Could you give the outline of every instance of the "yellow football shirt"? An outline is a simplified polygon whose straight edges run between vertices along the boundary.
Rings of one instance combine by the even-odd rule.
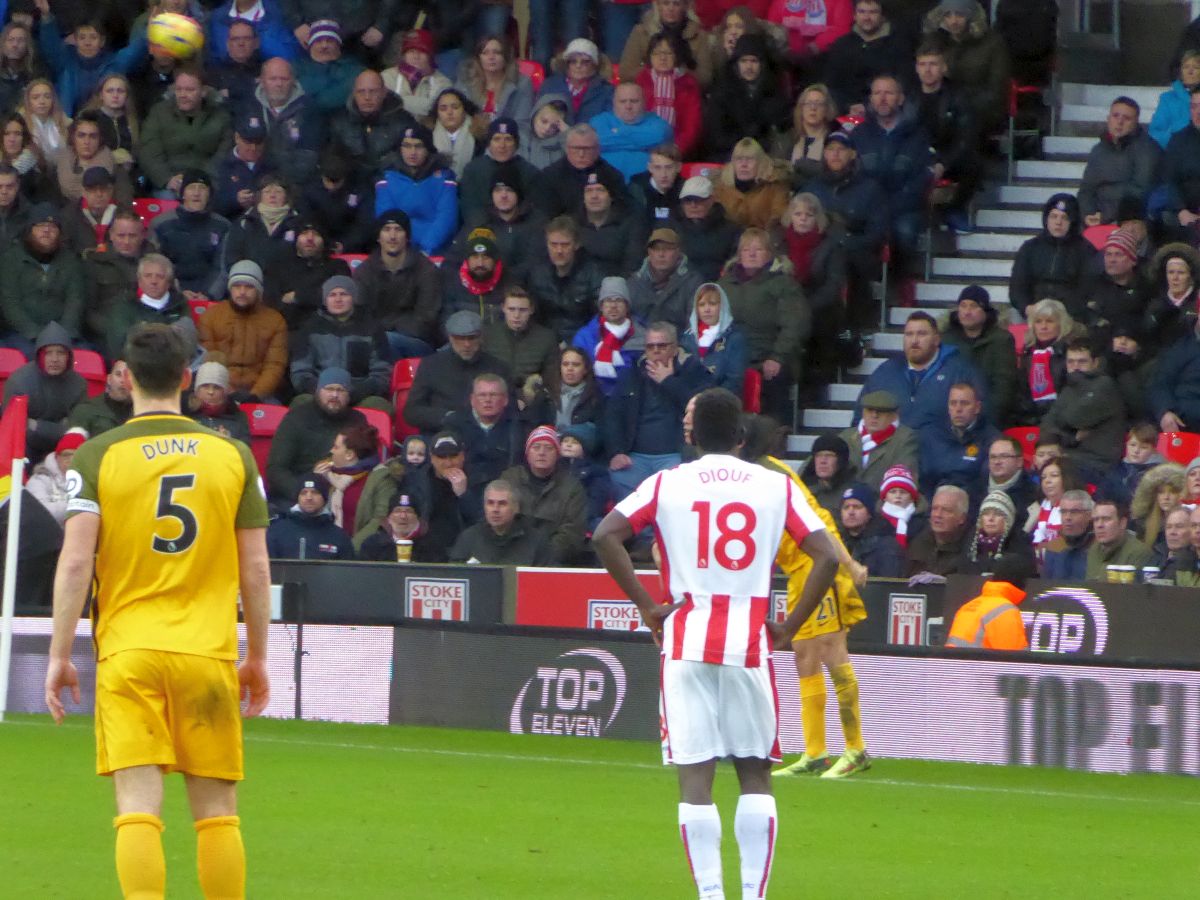
[[[236,622],[239,575],[236,529],[266,527],[267,509],[257,468],[248,447],[180,415],[148,413],[86,442],[77,452],[68,475],[68,516],[85,512],[100,514],[92,615],[98,660],[127,649],[162,650],[230,660],[237,660]]]

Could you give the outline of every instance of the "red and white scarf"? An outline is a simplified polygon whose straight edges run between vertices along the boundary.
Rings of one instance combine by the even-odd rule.
[[[858,428],[862,450],[862,469],[866,469],[869,463],[870,454],[881,445],[893,436],[897,429],[897,423],[893,423],[881,430],[873,433],[868,431],[864,421],[860,421]]]
[[[651,110],[674,127],[676,123],[676,111],[675,107],[676,89],[674,73],[664,75],[652,70],[650,73],[653,87],[653,96],[650,104]]]
[[[1030,351],[1031,362],[1029,372],[1029,386],[1032,399],[1036,403],[1048,402],[1057,399],[1056,388],[1053,379],[1051,365],[1053,354],[1053,349],[1048,347],[1041,349],[1034,349]]]
[[[109,227],[118,208],[115,204],[110,203],[103,211],[99,220],[88,206],[85,197],[81,202],[81,210],[85,218],[93,229],[97,244],[103,243]]]
[[[702,320],[697,320],[697,343],[699,356],[703,359],[715,343],[716,343],[722,335],[717,325],[707,325]]]
[[[1032,537],[1032,543],[1036,546],[1053,540],[1058,537],[1061,530],[1061,514],[1059,505],[1053,504],[1048,500],[1043,500],[1039,507],[1036,525]]]
[[[598,378],[613,379],[617,378],[617,368],[622,367],[626,364],[621,351],[624,344],[633,335],[633,322],[631,318],[618,325],[601,319],[601,338],[594,351],[594,373]]]
[[[907,544],[908,523],[916,511],[916,505],[912,504],[906,507],[901,507],[885,501],[880,510],[885,519],[895,528],[897,542],[902,548],[906,548]]]

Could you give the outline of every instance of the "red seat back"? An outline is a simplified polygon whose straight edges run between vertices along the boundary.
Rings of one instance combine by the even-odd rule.
[[[260,471],[265,476],[267,460],[272,439],[278,429],[280,423],[288,411],[286,407],[268,404],[243,403],[240,407],[248,419],[251,437],[250,447]]]
[[[1083,237],[1087,240],[1098,250],[1103,250],[1104,245],[1108,238],[1119,226],[1113,223],[1105,224],[1091,226],[1084,230]]]
[[[335,254],[332,258],[345,261],[352,271],[364,262],[367,258],[368,254]]]
[[[393,440],[393,433],[392,420],[385,411],[366,407],[355,407],[366,417],[368,424],[376,428],[379,433],[379,445],[381,461],[387,458],[391,451]]]
[[[0,348],[0,395],[2,395],[3,389],[9,377],[19,368],[29,362],[19,350],[8,348]]]
[[[216,301],[204,299],[194,298],[188,300],[189,309],[193,322],[199,325],[200,318]]]
[[[719,175],[724,165],[718,162],[690,162],[682,164],[680,177],[685,179],[696,176],[703,176],[714,182]]]
[[[761,413],[762,373],[756,369],[750,368],[745,371],[742,392],[742,399],[744,411],[750,413]]]
[[[1185,466],[1198,456],[1200,456],[1200,434],[1185,432],[1164,432],[1158,437],[1157,449],[1168,461],[1178,463]]]
[[[545,78],[545,71],[543,65],[533,60],[522,59],[518,61],[518,69],[520,73],[529,77],[535,94],[540,89]]]
[[[1035,426],[1025,426],[1006,429],[1003,434],[1020,441],[1025,468],[1027,468],[1032,464],[1037,441],[1040,435],[1040,428]]]
[[[79,349],[72,350],[75,371],[87,381],[87,392],[89,397],[97,396],[103,393],[106,385],[107,371],[104,361],[100,354],[94,351]]]
[[[179,205],[179,200],[147,198],[137,198],[132,201],[132,206],[141,218],[146,228],[159,215],[176,209]]]
[[[401,389],[411,388],[417,370],[421,361],[420,357],[398,359],[393,367],[391,381],[391,389],[393,393]]]

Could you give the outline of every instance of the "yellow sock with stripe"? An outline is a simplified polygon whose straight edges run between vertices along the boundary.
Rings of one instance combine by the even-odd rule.
[[[833,680],[838,702],[839,712],[847,750],[863,751],[865,747],[862,730],[858,683],[853,665],[848,662],[832,668],[830,673]]]
[[[825,712],[827,693],[823,674],[819,673],[815,675],[802,677],[798,680],[801,705],[801,719],[807,757],[814,758],[826,755]]]
[[[165,894],[165,864],[161,836],[164,826],[159,817],[148,813],[127,813],[116,817],[113,822],[116,833],[116,868],[123,895],[128,900],[162,900]]]
[[[194,824],[197,835],[197,863],[200,885],[207,900],[241,900],[245,895],[245,855],[238,816],[222,816],[198,820]]]

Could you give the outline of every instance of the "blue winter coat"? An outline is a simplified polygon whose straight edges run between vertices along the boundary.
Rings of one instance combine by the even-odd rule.
[[[70,117],[87,102],[104,76],[114,72],[127,75],[145,64],[149,52],[145,31],[141,29],[131,35],[129,45],[116,53],[104,48],[92,59],[81,58],[74,46],[65,43],[56,21],[52,18],[42,19],[38,29],[38,48],[49,71],[56,72],[55,89],[64,112]]]
[[[986,396],[985,384],[979,374],[953,345],[942,344],[933,363],[920,373],[910,372],[906,359],[902,356],[888,359],[868,377],[855,408],[854,424],[861,418],[861,396],[884,389],[900,401],[899,415],[901,423],[919,432],[925,426],[939,424],[947,419],[947,406],[949,390],[957,382],[973,384],[981,398]]]
[[[573,103],[568,105],[568,123],[573,124],[586,122],[603,112],[610,111],[612,107],[614,88],[611,83],[596,76],[583,94],[577,113]],[[569,98],[571,94],[564,74],[554,74],[546,78],[538,92],[536,100],[550,94],[557,94]]]
[[[899,213],[919,211],[924,207],[925,195],[931,176],[929,169],[932,159],[929,136],[920,124],[914,104],[904,108],[898,121],[891,131],[886,131],[872,118],[855,128],[850,138],[857,151],[861,170],[880,184],[888,196],[889,208],[893,216]]]
[[[877,260],[877,255],[887,235],[888,223],[887,207],[888,197],[876,181],[864,174],[859,163],[854,163],[846,171],[838,175],[826,169],[816,178],[805,184],[802,190],[818,197],[826,211],[837,218],[844,230],[841,242],[848,256],[860,260]]]
[[[1149,134],[1162,148],[1166,148],[1171,136],[1188,125],[1190,121],[1190,93],[1177,78],[1169,89],[1160,95],[1157,107],[1148,127]]]
[[[427,165],[414,176],[394,169],[387,169],[375,186],[375,208],[376,216],[387,210],[401,209],[409,215],[412,227],[412,240],[417,248],[432,256],[442,255],[456,233],[459,223],[459,208],[457,186],[453,169]]]
[[[1046,580],[1080,582],[1085,581],[1088,554],[1092,541],[1089,534],[1089,540],[1080,545],[1072,546],[1068,545],[1062,551],[1048,551],[1045,555],[1042,571],[1042,578]]]
[[[284,18],[279,5],[271,0],[263,0],[264,16],[254,24],[260,44],[260,52],[263,60],[280,57],[292,62],[301,55],[301,48]],[[235,0],[230,0],[211,13],[208,20],[205,53],[210,64],[222,64],[230,62],[226,46],[230,24],[233,20],[230,15]]]
[[[923,427],[919,432],[921,492],[925,497],[932,497],[936,488],[942,485],[955,485],[967,491],[973,503],[979,500],[983,482],[981,472],[985,472],[989,446],[1001,433],[981,416],[977,422],[960,436],[953,429],[948,421]]]
[[[605,111],[589,120],[589,124],[595,129],[599,137],[602,158],[621,172],[627,182],[635,175],[646,172],[651,148],[672,141],[674,129],[656,113],[648,112],[635,124],[629,124],[621,120],[611,111]]]
[[[1149,405],[1153,415],[1153,421],[1159,421],[1166,411],[1175,412],[1190,430],[1196,430],[1200,425],[1200,339],[1190,334],[1179,339],[1160,355],[1149,393]]]

